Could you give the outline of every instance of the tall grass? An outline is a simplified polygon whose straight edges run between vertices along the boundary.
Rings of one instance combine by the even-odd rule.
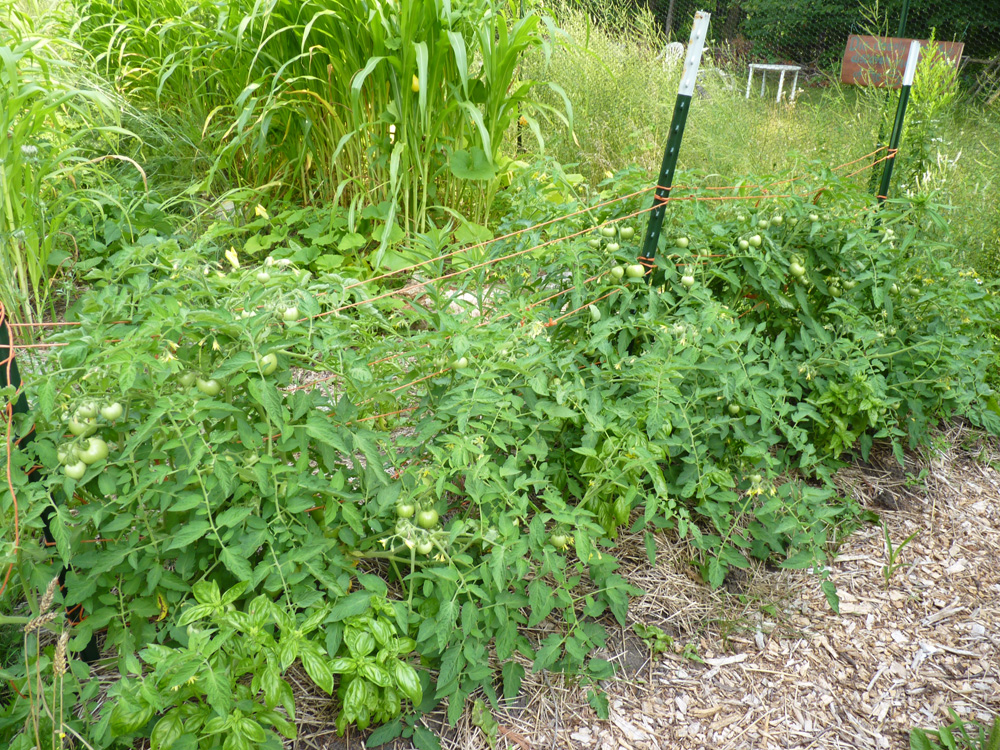
[[[595,24],[590,16],[569,7],[560,16],[560,24],[577,44],[560,47],[553,54],[551,69],[554,80],[564,88],[573,103],[577,126],[572,137],[551,133],[552,152],[561,162],[579,164],[578,170],[596,182],[610,172],[637,163],[654,172],[659,165],[676,96],[682,62],[667,63],[661,54],[666,40],[654,18],[648,13],[631,14],[611,27]],[[837,165],[873,150],[880,115],[876,108],[826,78],[803,90],[802,81],[794,104],[787,101],[791,81],[786,81],[784,102],[774,103],[775,83],[772,72],[768,98],[759,98],[757,88],[745,99],[746,68],[729,69],[709,51],[705,56],[680,155],[680,168],[731,174],[769,173],[815,160]]]
[[[93,197],[94,186],[89,182],[103,147],[114,146],[125,133],[113,123],[114,106],[104,92],[86,82],[80,74],[81,51],[66,38],[58,35],[58,21],[45,13],[38,19],[17,9],[13,3],[0,2],[0,126],[0,174],[0,279],[0,299],[13,317],[31,322],[46,308],[51,274],[69,257],[75,241],[64,225],[76,207]]]
[[[260,0],[123,2],[90,0],[79,5],[81,42],[98,60],[102,69],[129,97],[165,112],[180,114],[198,127],[202,145],[213,157],[199,188],[216,193],[225,188],[252,186],[309,202],[340,201],[349,206],[383,206],[386,228],[398,221],[419,231],[429,226],[433,210],[446,206],[485,218],[503,141],[523,107],[568,125],[572,117],[568,101],[554,86],[559,105],[531,102],[537,80],[519,77],[518,65],[526,50],[539,49],[546,56],[559,33],[544,16],[532,12],[519,19],[512,4],[479,0],[459,5],[437,0]],[[539,120],[529,116],[527,125],[541,138]]]

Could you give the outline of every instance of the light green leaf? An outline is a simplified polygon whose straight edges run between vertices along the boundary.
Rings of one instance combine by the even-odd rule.
[[[478,147],[473,147],[468,151],[460,150],[453,153],[450,162],[450,168],[453,175],[460,179],[471,180],[491,180],[495,178],[496,172],[495,167],[482,149]]]

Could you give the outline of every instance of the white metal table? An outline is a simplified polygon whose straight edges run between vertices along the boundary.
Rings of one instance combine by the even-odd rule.
[[[794,72],[790,100],[794,101],[798,75],[802,66],[790,65],[764,64],[750,63],[749,70],[748,80],[745,98],[749,98],[750,90],[753,76],[756,71],[760,71],[762,75],[761,90],[761,97],[765,92],[766,72],[771,71],[776,72],[780,72],[778,91],[776,101],[780,102],[786,72]]]

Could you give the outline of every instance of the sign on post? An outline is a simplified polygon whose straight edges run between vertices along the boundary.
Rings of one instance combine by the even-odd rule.
[[[903,38],[850,35],[847,44],[842,63],[842,71],[841,82],[849,84],[899,88],[902,84],[903,72],[912,40]],[[933,45],[958,69],[964,47],[963,43],[920,40],[921,47],[927,48]]]

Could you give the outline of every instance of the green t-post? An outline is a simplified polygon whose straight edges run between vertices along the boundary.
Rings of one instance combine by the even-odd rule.
[[[897,33],[897,38],[905,38],[909,0],[903,0],[902,8]],[[884,122],[880,122],[878,136],[876,145],[879,150],[883,147],[884,133]],[[869,190],[874,190],[878,179],[877,174],[877,170],[873,169],[870,178]],[[884,107],[888,107],[890,92],[887,91],[885,99]]]
[[[652,260],[655,256],[664,218],[667,199],[670,193],[680,147],[708,30],[710,13],[698,11],[695,15],[681,79],[654,199],[654,208],[650,214],[640,259]]]
[[[897,150],[899,146],[909,95],[913,82],[920,51],[920,43],[915,40],[911,42],[906,63],[894,124],[890,135],[888,151],[883,170],[881,182],[876,197],[880,204],[887,198]]]

